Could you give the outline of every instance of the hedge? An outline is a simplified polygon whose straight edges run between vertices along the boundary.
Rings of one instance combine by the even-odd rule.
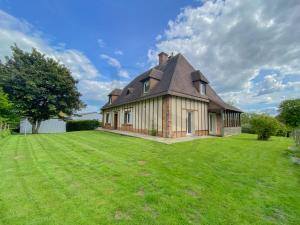
[[[78,121],[67,121],[66,128],[67,132],[73,131],[88,130],[93,130],[100,126],[101,125],[99,121],[95,120],[80,120]]]

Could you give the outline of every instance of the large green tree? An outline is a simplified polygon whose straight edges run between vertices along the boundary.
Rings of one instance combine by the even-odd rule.
[[[10,100],[11,100],[20,116],[27,117],[32,125],[32,133],[37,133],[42,121],[58,115],[62,112],[66,114],[70,114],[75,111],[83,107],[84,105],[80,99],[80,94],[78,91],[76,86],[77,82],[71,75],[70,70],[60,63],[51,58],[47,57],[33,48],[31,52],[26,52],[15,46],[11,47],[13,53],[11,57],[6,57],[6,62],[1,66],[0,71],[1,82],[3,86],[3,90],[8,94]]]
[[[293,128],[300,127],[300,99],[289,99],[291,100],[286,100],[282,102],[281,103],[279,106],[279,112],[278,119],[282,122],[286,124],[288,126]]]
[[[7,121],[11,117],[13,113],[12,112],[13,106],[11,102],[9,101],[8,96],[8,95],[3,92],[2,88],[0,88],[0,122]]]

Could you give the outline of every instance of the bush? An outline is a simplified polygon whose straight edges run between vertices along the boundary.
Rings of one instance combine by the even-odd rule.
[[[253,129],[258,136],[257,139],[260,140],[267,140],[269,139],[271,135],[275,135],[277,131],[279,126],[279,122],[274,118],[270,116],[266,115],[260,115],[253,118],[250,123]]]
[[[88,130],[93,130],[100,126],[100,125],[99,121],[95,120],[81,120],[79,121],[67,121],[66,128],[67,132],[73,131]]]
[[[250,123],[245,123],[247,124],[242,124],[242,128],[241,126],[242,130],[242,134],[243,133],[255,134],[255,132],[252,127]]]
[[[152,136],[157,136],[157,130],[153,129],[151,130],[150,130],[149,134]]]
[[[274,135],[279,136],[287,137],[288,135],[289,130],[288,129],[285,124],[284,124],[280,122],[278,122],[276,134]]]

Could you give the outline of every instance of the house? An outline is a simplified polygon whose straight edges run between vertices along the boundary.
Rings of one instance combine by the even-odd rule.
[[[173,138],[191,135],[213,135],[222,136],[238,134],[241,132],[240,119],[241,110],[225,103],[212,88],[206,78],[199,70],[195,70],[193,67],[181,53],[174,56],[168,56],[166,53],[162,52],[158,55],[159,59],[159,64],[138,76],[123,89],[114,89],[108,96],[108,102],[102,107],[103,121],[103,127],[107,129],[114,129]]]
[[[60,119],[56,118],[53,118],[48,120],[42,121],[38,131],[38,133],[62,133],[66,132],[66,122]],[[30,122],[29,122],[27,118],[22,118],[20,121],[20,133],[23,134],[31,134],[32,132],[32,126]]]
[[[100,121],[101,119],[101,114],[97,112],[89,112],[87,113],[77,113],[70,117],[70,120],[95,120]]]

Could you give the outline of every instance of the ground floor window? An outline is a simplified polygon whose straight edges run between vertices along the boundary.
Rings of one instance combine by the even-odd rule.
[[[109,113],[107,113],[106,116],[106,123],[109,123]]]
[[[125,111],[124,116],[124,124],[130,124],[131,122],[131,112],[129,111]]]

